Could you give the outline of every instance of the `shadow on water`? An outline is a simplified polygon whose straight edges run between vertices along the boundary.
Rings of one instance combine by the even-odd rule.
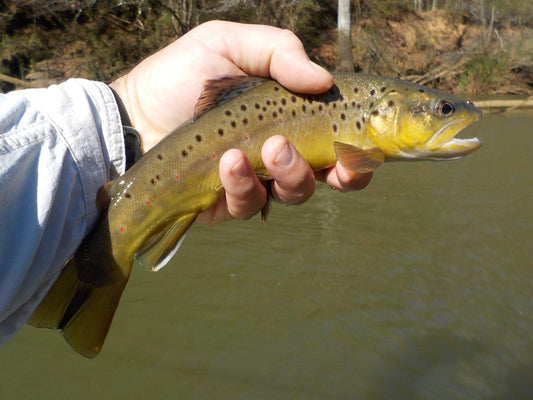
[[[388,358],[388,364],[375,373],[369,384],[374,387],[368,398],[377,399],[479,399],[504,400],[525,400],[533,398],[533,365],[520,365],[508,368],[503,382],[497,382],[496,389],[487,384],[493,377],[496,382],[503,379],[499,376],[488,376],[485,370],[490,362],[486,356],[492,351],[487,345],[478,340],[464,338],[454,333],[442,331],[414,337],[408,350],[390,354]]]
[[[522,365],[508,372],[505,381],[505,386],[504,393],[500,396],[491,397],[492,400],[528,400],[533,398],[533,365]]]

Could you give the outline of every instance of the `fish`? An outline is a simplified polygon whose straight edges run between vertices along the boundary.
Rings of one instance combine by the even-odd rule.
[[[196,106],[193,119],[174,130],[120,177],[101,188],[96,201],[102,208],[99,219],[63,269],[60,275],[29,320],[32,325],[60,330],[71,347],[85,357],[92,358],[100,352],[135,260],[152,272],[161,269],[175,254],[199,213],[215,204],[225,194],[218,173],[218,161],[225,151],[234,148],[243,150],[258,176],[266,181],[270,178],[261,158],[261,148],[268,136],[281,135],[287,137],[315,171],[333,166],[338,161],[347,169],[364,173],[374,171],[387,161],[404,160],[447,160],[460,158],[480,148],[481,142],[476,138],[461,139],[455,136],[464,128],[482,116],[473,103],[423,86],[393,78],[353,73],[334,73],[335,85],[324,93],[316,95],[296,93],[288,90],[273,80],[248,76],[226,76],[207,81]]]

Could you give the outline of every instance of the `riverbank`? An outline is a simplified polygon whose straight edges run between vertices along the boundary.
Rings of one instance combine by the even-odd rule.
[[[358,71],[402,78],[449,92],[466,95],[514,94],[533,95],[533,26],[529,23],[518,23],[493,15],[489,23],[468,13],[439,10],[417,12],[403,7],[376,11],[354,10],[352,31],[354,70]],[[108,81],[126,72],[141,59],[174,40],[184,32],[212,16],[205,13],[194,16],[191,9],[188,25],[176,23],[178,16],[167,12],[130,6],[105,8],[101,2],[91,7],[38,15],[33,19],[14,11],[9,23],[0,24],[2,35],[0,50],[0,73],[13,79],[0,79],[0,90],[7,91],[26,86],[41,86],[75,77]],[[216,17],[247,22],[265,22],[294,30],[301,38],[313,59],[331,70],[335,69],[339,61],[337,55],[334,1],[324,2],[304,2],[290,15],[281,7],[262,11],[268,18],[258,12],[253,14],[220,8],[212,12]],[[304,4],[318,4],[315,8]]]

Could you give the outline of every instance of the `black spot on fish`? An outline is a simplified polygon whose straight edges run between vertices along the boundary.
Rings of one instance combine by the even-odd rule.
[[[125,193],[124,197],[125,196],[127,198],[131,198],[131,195],[129,193]]]
[[[381,90],[381,92],[385,92],[386,88],[387,87],[383,87],[379,90]]]
[[[343,121],[346,119],[346,115],[343,113],[342,112],[340,116]]]
[[[422,89],[417,90],[421,93],[424,93],[425,91],[425,90],[421,88]]]
[[[366,123],[366,118],[364,115],[362,118],[362,122],[365,123]]]
[[[223,136],[224,132],[223,129],[218,129],[217,133],[221,136]]]
[[[371,94],[372,96],[376,94],[374,93],[376,93],[374,89],[373,88],[370,92],[370,96]]]
[[[150,182],[151,182],[152,185],[156,184],[157,182],[155,178],[152,178]]]
[[[280,89],[278,86],[274,86],[274,90],[277,91],[281,90]]]
[[[271,103],[275,106],[278,104],[276,103],[278,102],[274,101]]]
[[[191,145],[189,145],[188,148],[191,152],[193,150],[193,146]]]
[[[348,108],[348,104],[346,101],[344,104],[344,109],[347,110]]]
[[[242,122],[245,126],[248,122],[247,118],[244,118],[242,121]]]
[[[278,114],[277,113],[275,110],[272,114],[272,117],[275,118],[276,118]]]
[[[267,108],[265,106],[264,105],[262,108],[262,109],[265,113]]]
[[[292,102],[295,103],[297,101],[296,96],[292,96],[291,99]]]
[[[352,104],[352,107],[356,107],[357,106],[357,102],[354,101],[350,104]]]
[[[267,100],[266,103],[267,105],[271,105],[271,101],[269,100]]]
[[[379,111],[378,110],[374,110],[373,112],[372,110],[372,115],[375,116],[379,115]]]
[[[394,101],[393,100],[389,100],[388,105],[389,107],[393,107],[394,105]]]
[[[241,105],[241,107],[240,107],[242,111],[246,111],[247,107],[245,105]]]
[[[322,111],[323,110],[323,106],[321,105],[319,105],[319,111]]]
[[[199,134],[195,136],[196,140],[199,142],[201,142],[202,139],[201,134],[200,136]]]
[[[156,175],[156,179],[159,180],[160,180],[160,176],[158,175]]]
[[[255,103],[255,108],[258,109],[260,108],[260,105],[257,103]]]
[[[305,104],[303,105],[302,106],[302,111],[305,112],[306,112],[306,108]]]
[[[356,127],[360,130],[362,126],[361,127],[361,122],[359,121],[356,122]]]
[[[316,110],[312,109],[311,110],[312,115],[315,115],[315,111]]]
[[[357,87],[355,88],[354,89],[354,93],[358,93],[359,89]]]
[[[284,98],[281,99],[281,104],[284,105],[286,105],[286,99]]]
[[[359,108],[360,110],[362,106],[359,102],[357,105],[358,110]]]
[[[333,131],[336,132],[337,132],[338,128],[336,124],[334,124],[333,127]]]
[[[337,108],[337,103],[333,103],[333,108]]]
[[[263,116],[262,114],[259,114],[258,119],[262,121],[264,117]]]
[[[294,110],[292,110],[292,116],[295,117],[296,115],[296,111]]]
[[[161,154],[158,154],[157,157],[159,160],[162,160],[163,158]]]
[[[183,157],[186,157],[188,154],[189,153],[185,150],[183,150],[181,154],[182,154]]]
[[[236,126],[236,122],[235,121],[231,121],[231,125],[234,129]]]
[[[369,108],[372,108],[374,106],[374,102],[371,102],[369,106]]]
[[[344,100],[344,96],[341,94],[339,94],[339,101],[343,101]]]
[[[281,115],[283,112],[283,108],[281,107],[280,106],[278,110]]]
[[[225,114],[228,116],[231,116],[231,111],[227,110],[226,112],[225,110]]]

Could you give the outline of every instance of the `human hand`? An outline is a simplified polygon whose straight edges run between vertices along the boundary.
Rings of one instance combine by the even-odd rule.
[[[268,26],[249,25],[218,21],[212,21],[201,25],[160,51],[143,61],[129,73],[110,84],[122,99],[133,125],[141,134],[145,151],[150,149],[172,130],[193,117],[195,105],[202,91],[205,81],[225,75],[248,75],[271,77],[290,90],[303,93],[322,93],[332,86],[333,78],[329,73],[309,60],[301,42],[292,32]],[[262,150],[263,161],[273,179],[272,192],[275,199],[286,204],[299,204],[305,202],[315,190],[315,177],[340,190],[362,189],[371,179],[371,174],[360,174],[344,169],[338,162],[335,167],[313,174],[308,164],[285,138],[275,137],[266,141]],[[220,177],[227,195],[218,203],[200,215],[199,220],[210,225],[233,218],[249,218],[263,207],[266,201],[266,190],[257,177],[244,154],[239,150],[233,149],[225,153],[219,164]]]

